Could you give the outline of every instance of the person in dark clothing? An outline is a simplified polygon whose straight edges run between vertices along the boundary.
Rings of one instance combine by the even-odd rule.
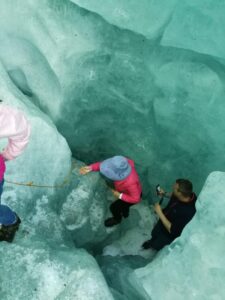
[[[6,241],[10,243],[13,241],[16,232],[19,228],[19,224],[20,226],[21,221],[17,214],[11,210],[8,206],[4,205],[0,205],[0,241]]]
[[[165,209],[162,209],[159,203],[156,203],[154,207],[155,211],[159,217],[159,220],[153,229],[151,235],[151,239],[143,243],[142,247],[145,249],[151,248],[156,250],[160,250],[165,246],[169,244],[175,239],[181,235],[183,229],[186,225],[192,218],[196,211],[195,207],[195,203],[197,199],[196,195],[193,191],[193,187],[191,182],[186,179],[177,179],[173,187],[173,191],[171,195],[168,195],[162,188],[159,192],[160,197],[165,197],[169,196],[170,200],[168,204]]]

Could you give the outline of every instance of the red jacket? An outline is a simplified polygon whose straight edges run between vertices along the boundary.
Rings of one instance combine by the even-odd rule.
[[[132,169],[130,174],[129,175],[129,176],[122,180],[116,181],[114,181],[114,185],[116,190],[122,194],[121,200],[122,200],[129,203],[137,203],[141,201],[141,197],[142,189],[138,175],[135,169],[134,162],[133,160],[128,159],[128,161]],[[97,162],[95,163],[90,165],[89,167],[91,167],[92,171],[99,171],[101,162]]]

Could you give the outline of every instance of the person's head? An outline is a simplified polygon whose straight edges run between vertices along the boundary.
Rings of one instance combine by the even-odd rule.
[[[114,156],[114,157],[104,160],[100,165],[100,173],[106,177],[111,180],[116,181],[122,180],[129,176],[129,175],[131,172],[131,167],[127,159],[128,158],[126,158],[122,156]]]
[[[185,179],[177,179],[173,187],[173,191],[174,195],[180,200],[183,201],[187,201],[192,197],[193,193],[193,187],[192,183],[189,180]]]

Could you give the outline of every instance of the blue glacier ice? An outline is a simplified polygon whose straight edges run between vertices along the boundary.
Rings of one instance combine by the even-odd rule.
[[[32,126],[32,135],[26,151],[15,160],[7,162],[6,181],[1,201],[15,210],[21,216],[22,224],[13,244],[0,243],[0,261],[1,267],[0,288],[2,300],[69,300],[73,299],[82,300],[171,300],[225,300],[224,280],[225,274],[224,252],[225,222],[224,212],[225,200],[224,134],[225,126],[225,68],[224,15],[225,1],[173,0],[112,1],[60,0],[9,0],[0,2],[0,98],[6,103],[24,111]],[[154,200],[154,186],[159,183],[169,191],[175,179],[181,177],[190,178],[199,197],[197,201],[197,213],[178,239],[158,253],[141,250],[141,244],[150,237],[150,233],[156,221],[152,206]],[[117,154],[125,155],[134,159],[143,184],[143,202],[131,208],[130,217],[117,226],[109,229],[104,227],[104,220],[110,215],[108,207],[114,199],[102,177],[95,173],[84,176],[79,175],[79,168],[85,164],[104,159]],[[4,147],[6,140],[0,140],[0,148]]]

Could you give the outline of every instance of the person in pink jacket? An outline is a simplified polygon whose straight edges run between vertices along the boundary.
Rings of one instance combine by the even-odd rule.
[[[2,104],[0,99],[0,138],[7,138],[8,142],[4,150],[0,154],[0,200],[3,188],[5,168],[5,161],[14,159],[21,154],[27,145],[29,140],[30,132],[30,126],[27,120],[22,112],[16,109],[6,105]]]
[[[16,232],[19,228],[21,221],[21,220],[17,214],[13,211],[6,205],[4,205],[0,204],[0,242],[2,241],[6,241],[10,243],[13,241]],[[1,199],[1,195],[3,190],[4,178],[4,174],[6,169],[5,162],[5,161],[2,155],[0,155],[0,201]]]
[[[112,180],[114,184],[114,189],[112,191],[117,200],[111,204],[110,209],[112,213],[113,217],[105,220],[105,226],[110,227],[115,225],[121,222],[122,217],[127,218],[129,215],[129,207],[141,201],[142,189],[140,181],[134,165],[134,161],[122,156],[115,156],[100,162],[94,163],[88,166],[85,166],[80,169],[80,173],[83,175],[88,173],[92,171],[98,171],[108,179]]]
[[[5,160],[11,160],[15,158],[21,154],[27,145],[29,140],[30,132],[30,126],[27,119],[22,112],[16,109],[6,105],[0,103],[0,138],[7,138],[9,142],[1,154]]]

